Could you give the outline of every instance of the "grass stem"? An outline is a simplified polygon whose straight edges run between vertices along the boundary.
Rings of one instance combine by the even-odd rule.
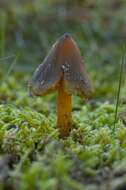
[[[120,64],[119,79],[118,87],[117,94],[116,102],[115,115],[114,122],[113,133],[115,130],[117,120],[118,110],[120,97],[121,87],[123,76],[123,70],[125,62],[125,57],[124,50],[123,52]]]

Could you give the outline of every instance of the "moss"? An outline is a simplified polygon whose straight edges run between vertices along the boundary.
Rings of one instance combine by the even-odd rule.
[[[102,170],[106,167],[116,170],[122,162],[124,162],[126,154],[125,151],[125,135],[126,131],[125,128],[120,120],[118,120],[117,126],[117,131],[113,134],[114,105],[109,103],[99,103],[95,110],[92,110],[89,104],[82,106],[81,111],[74,111],[73,115],[75,127],[68,138],[63,140],[58,138],[58,133],[54,124],[51,123],[56,119],[51,113],[46,116],[43,114],[33,110],[32,108],[26,107],[19,108],[13,105],[0,105],[0,117],[1,125],[0,129],[1,143],[1,153],[12,154],[19,156],[19,161],[15,164],[15,169],[10,172],[9,177],[15,187],[18,185],[19,189],[43,189],[53,189],[57,188],[68,189],[82,189],[86,184],[90,186],[86,180],[88,178],[96,179],[98,170]],[[105,180],[101,178],[101,182]]]
[[[89,1],[71,1],[70,5],[64,1],[60,3],[49,1],[43,1],[38,0],[26,2],[18,3],[6,1],[1,9],[0,20],[2,20],[0,30],[0,128],[0,190],[8,190],[12,189],[27,190],[100,190],[108,189],[108,183],[110,189],[125,189],[126,169],[125,170],[126,156],[126,100],[125,96],[126,92],[126,82],[124,76],[121,91],[121,99],[119,106],[117,122],[114,131],[115,108],[115,97],[117,90],[119,70],[119,61],[122,54],[122,47],[125,37],[125,13],[126,3],[117,1],[107,4],[106,1]],[[37,97],[30,97],[27,86],[30,77],[35,68],[43,59],[52,43],[65,32],[70,32],[77,42],[85,61],[87,69],[92,79],[95,89],[95,93],[92,100],[88,101],[77,97],[73,97],[72,113],[73,123],[73,129],[67,139],[60,139],[56,125],[56,94],[53,94],[39,98]],[[85,15],[79,18],[79,14],[75,15],[76,11],[84,9]],[[61,16],[70,15],[69,20]],[[60,14],[62,10],[65,14]],[[73,6],[77,5],[77,9]]]

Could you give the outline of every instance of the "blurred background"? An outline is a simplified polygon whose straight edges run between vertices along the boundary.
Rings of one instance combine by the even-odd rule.
[[[40,189],[62,190],[103,189],[110,189],[117,190],[126,189],[126,87],[126,63],[122,73],[121,98],[123,105],[119,101],[119,109],[115,111],[115,103],[117,94],[121,59],[123,52],[123,47],[126,46],[126,0],[0,0],[0,190],[9,189],[17,190]],[[30,98],[28,90],[28,82],[37,66],[41,63],[56,40],[66,32],[70,33],[76,42],[80,50],[93,84],[95,91],[93,98],[87,102],[79,97],[73,96],[72,115],[72,119],[74,128],[69,137],[63,140],[58,138],[58,133],[56,129],[56,93],[48,96]],[[119,119],[114,116],[119,114]]]
[[[82,56],[85,60],[86,66],[92,78],[95,89],[95,93],[94,98],[104,99],[105,98],[112,99],[116,96],[119,72],[119,65],[122,53],[122,47],[126,42],[126,0],[50,0],[0,0],[0,78],[1,82],[0,93],[0,102],[12,101],[16,99],[19,95],[17,91],[20,91],[20,95],[27,92],[27,83],[37,65],[41,63],[53,43],[62,35],[66,32],[70,33],[77,43],[81,51]],[[123,87],[122,92],[123,96],[126,92],[126,89]],[[126,86],[124,81],[123,85]]]

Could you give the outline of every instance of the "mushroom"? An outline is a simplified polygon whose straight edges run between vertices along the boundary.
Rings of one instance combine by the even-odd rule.
[[[92,94],[92,86],[90,80],[88,76],[81,57],[80,52],[75,42],[70,35],[71,34],[65,34],[60,38],[59,38],[55,44],[52,47],[47,56],[44,60],[42,64],[40,64],[34,73],[29,83],[29,86],[31,94],[39,96],[42,96],[53,91],[57,90],[58,94],[57,109],[57,126],[59,130],[60,136],[63,137],[68,136],[72,128],[72,118],[71,114],[72,110],[71,100],[72,96],[72,94],[75,95],[75,94],[85,98],[90,98]]]

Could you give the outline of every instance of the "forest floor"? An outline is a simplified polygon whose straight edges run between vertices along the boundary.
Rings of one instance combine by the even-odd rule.
[[[27,1],[20,4],[1,1],[0,16],[0,190],[94,190],[122,190],[126,189],[126,84],[125,73],[126,67],[123,67],[122,80],[117,119],[115,124],[115,115],[119,77],[120,64],[123,51],[123,47],[126,40],[126,28],[125,24],[126,16],[126,2],[117,0],[107,3],[104,1],[100,2],[88,1],[83,2],[79,1],[73,1],[73,4],[62,1],[58,5],[57,1],[42,1],[38,0],[31,3]],[[42,61],[55,41],[66,32],[69,32],[77,43],[85,62],[89,74],[92,80],[95,91],[93,98],[88,101],[73,95],[72,116],[74,127],[70,134],[70,136],[64,139],[59,138],[59,134],[56,125],[56,93],[41,97],[30,97],[27,84],[35,69]]]

